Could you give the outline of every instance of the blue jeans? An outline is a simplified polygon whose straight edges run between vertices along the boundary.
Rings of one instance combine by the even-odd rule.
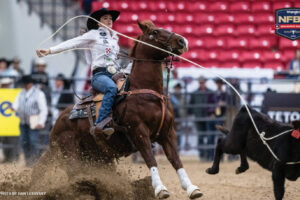
[[[117,87],[113,80],[111,79],[112,75],[110,73],[106,72],[100,72],[93,75],[92,79],[91,84],[93,88],[94,89],[104,94],[104,95],[101,106],[99,110],[99,114],[97,119],[95,123],[97,124],[107,117],[110,113],[113,105],[114,104],[114,100],[117,93]]]
[[[31,165],[38,159],[39,155],[38,145],[39,141],[39,131],[37,130],[32,130],[28,125],[24,125],[20,124],[20,132],[21,130],[20,141],[21,145],[24,152],[26,164],[27,166]]]

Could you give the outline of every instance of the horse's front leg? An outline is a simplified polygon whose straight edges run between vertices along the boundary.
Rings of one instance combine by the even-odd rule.
[[[137,148],[140,152],[147,165],[150,170],[152,179],[152,185],[155,191],[155,197],[157,197],[160,199],[164,199],[169,197],[169,194],[167,188],[163,185],[158,172],[157,163],[152,152],[151,142],[149,136],[149,131],[145,126],[141,124],[134,132],[135,132],[137,136],[133,139],[133,141]]]
[[[161,144],[168,159],[177,172],[178,175],[181,183],[182,188],[187,191],[187,193],[190,199],[193,199],[201,197],[203,195],[198,187],[192,184],[183,166],[178,154],[177,141],[177,137],[174,128],[171,128],[171,131],[164,136],[158,142]]]

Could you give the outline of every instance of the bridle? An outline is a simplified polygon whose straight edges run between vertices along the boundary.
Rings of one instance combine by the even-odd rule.
[[[171,39],[175,34],[176,33],[172,32],[166,31],[169,32],[169,35],[167,39],[168,40],[157,38],[156,35],[150,34],[148,38],[151,40],[155,40],[153,41],[157,42],[167,49],[168,51],[172,52],[173,50],[172,46],[169,42]],[[156,31],[158,30],[155,30],[152,32]]]
[[[142,36],[154,41],[161,45],[169,51],[171,52],[173,51],[173,47],[172,47],[171,43],[169,43],[171,39],[175,34],[176,33],[172,32],[166,31],[169,32],[169,36],[168,36],[167,40],[156,37],[157,36],[153,34],[147,35],[149,36],[143,34]],[[176,61],[173,59],[174,57],[173,55],[171,60],[167,60],[166,58],[161,60],[147,59],[141,59],[129,56],[124,54],[120,54],[120,56],[128,58],[134,61],[138,61],[153,62],[163,62],[167,63],[169,62]],[[180,60],[175,60],[178,61]]]

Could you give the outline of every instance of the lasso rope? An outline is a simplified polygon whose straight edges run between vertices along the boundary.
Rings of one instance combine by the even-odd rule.
[[[266,141],[266,140],[270,140],[287,133],[293,130],[290,130],[286,131],[279,134],[278,135],[271,138],[265,138],[265,132],[259,132],[259,131],[250,111],[248,106],[245,100],[232,84],[230,83],[226,80],[220,75],[214,72],[213,72],[206,68],[188,59],[161,48],[158,47],[148,43],[128,36],[116,31],[97,20],[89,16],[85,15],[81,15],[73,17],[66,22],[59,28],[53,34],[43,41],[37,46],[41,47],[44,43],[52,38],[65,26],[73,20],[79,18],[89,18],[100,24],[105,27],[109,30],[128,39],[138,42],[151,47],[169,54],[179,58],[188,62],[216,76],[226,83],[236,94],[241,99],[242,103],[245,107],[247,112],[256,131],[263,143],[269,150],[270,152],[276,160],[280,162],[280,160],[273,151],[270,147]],[[77,49],[80,50],[96,50],[98,49],[88,48],[74,48],[72,49],[71,49],[60,52],[61,53]],[[286,162],[285,164],[291,165],[292,164],[299,164],[300,162],[300,161],[296,162]]]

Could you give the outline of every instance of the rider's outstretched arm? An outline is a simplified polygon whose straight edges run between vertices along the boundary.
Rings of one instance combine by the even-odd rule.
[[[96,30],[92,30],[82,35],[69,40],[63,42],[53,47],[51,47],[48,49],[44,49],[38,50],[36,51],[38,56],[40,57],[45,56],[49,54],[54,54],[62,52],[68,50],[77,48],[81,48],[88,47],[90,43],[94,42],[96,40],[95,33]]]

